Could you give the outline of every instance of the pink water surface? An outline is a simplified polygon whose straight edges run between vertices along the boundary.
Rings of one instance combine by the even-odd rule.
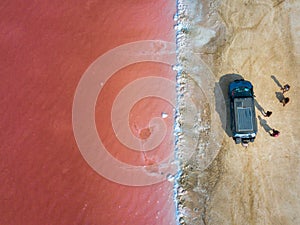
[[[77,85],[84,72],[95,59],[109,50],[125,43],[148,39],[174,42],[175,36],[173,29],[175,8],[175,1],[154,0],[139,0],[63,1],[54,0],[36,1],[31,0],[25,1],[2,1],[0,8],[1,19],[0,24],[0,64],[1,74],[0,91],[1,95],[0,120],[1,131],[0,142],[0,224],[11,225],[22,224],[61,224],[130,225],[175,224],[175,208],[174,210],[172,183],[167,181],[154,185],[142,187],[130,187],[111,182],[92,170],[82,157],[77,146],[72,129],[72,102]],[[96,119],[99,136],[103,138],[112,155],[126,162],[139,165],[155,163],[169,154],[168,142],[162,143],[160,151],[156,150],[149,154],[147,158],[125,149],[118,151],[120,147],[112,133],[111,125],[103,121],[103,117],[108,113],[112,91],[138,77],[138,72],[147,69],[149,74],[170,74],[175,78],[169,67],[149,64],[130,68],[127,76],[118,79],[118,75],[107,84],[97,103],[96,112]],[[129,124],[144,128],[149,118],[163,109],[168,112],[172,110],[165,101],[146,100],[134,106]],[[172,117],[165,120],[171,133]],[[101,111],[103,102],[105,110]],[[106,96],[107,103],[102,98]]]

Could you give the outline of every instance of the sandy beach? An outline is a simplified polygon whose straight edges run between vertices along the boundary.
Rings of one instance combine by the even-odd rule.
[[[300,135],[299,108],[299,27],[299,13],[300,7],[298,1],[229,1],[199,2],[191,4],[186,1],[182,1],[186,6],[186,15],[182,21],[188,25],[184,35],[194,57],[200,57],[211,70],[217,84],[226,90],[226,85],[238,74],[253,83],[256,100],[265,111],[273,111],[271,117],[265,119],[258,107],[255,114],[262,119],[257,119],[259,130],[255,142],[250,144],[248,148],[236,145],[226,131],[226,121],[228,126],[229,118],[222,120],[218,127],[223,127],[223,136],[222,145],[209,166],[203,170],[191,168],[191,161],[184,161],[181,188],[178,198],[182,215],[180,224],[231,224],[299,224],[300,198],[300,182],[299,139]],[[275,95],[280,91],[280,85],[290,84],[291,89],[283,95],[291,99],[284,108]],[[186,62],[186,84],[197,82],[197,76],[203,76],[188,69],[191,65]],[[263,127],[267,126],[280,130],[280,136],[276,138],[270,136]],[[182,151],[192,151],[196,153],[203,150],[199,144],[191,148],[183,143]],[[186,85],[186,98],[197,94]],[[209,40],[199,45],[204,39],[201,35],[207,36]],[[191,134],[187,132],[182,136],[187,138],[197,133]],[[188,121],[188,112],[181,120]],[[183,128],[192,126],[188,123],[183,124]],[[200,19],[192,15],[203,15]],[[224,100],[228,102],[225,90]],[[198,159],[198,164],[203,162]]]

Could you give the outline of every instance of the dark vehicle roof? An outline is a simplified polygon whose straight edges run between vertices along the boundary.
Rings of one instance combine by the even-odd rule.
[[[253,89],[253,85],[248,81],[242,79],[240,80],[236,80],[230,83],[229,88],[229,92],[230,94],[233,90],[237,88],[244,87],[248,88],[252,90]]]
[[[253,98],[249,97],[247,98],[235,98],[233,104],[234,102],[235,113],[234,117],[235,117],[236,124],[235,131],[239,133],[256,132],[256,128],[254,107],[254,102]]]

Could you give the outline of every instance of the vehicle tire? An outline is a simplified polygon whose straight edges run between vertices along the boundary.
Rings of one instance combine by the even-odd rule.
[[[235,142],[236,144],[240,144],[242,140],[240,139],[242,138],[237,137],[236,139],[235,137]]]
[[[250,142],[254,142],[254,138],[252,138],[251,137]]]

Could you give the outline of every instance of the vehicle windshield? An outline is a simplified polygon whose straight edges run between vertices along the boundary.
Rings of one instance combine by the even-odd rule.
[[[232,92],[232,96],[237,97],[251,97],[253,96],[252,93],[251,89],[250,89],[247,87],[239,87],[235,89]]]

